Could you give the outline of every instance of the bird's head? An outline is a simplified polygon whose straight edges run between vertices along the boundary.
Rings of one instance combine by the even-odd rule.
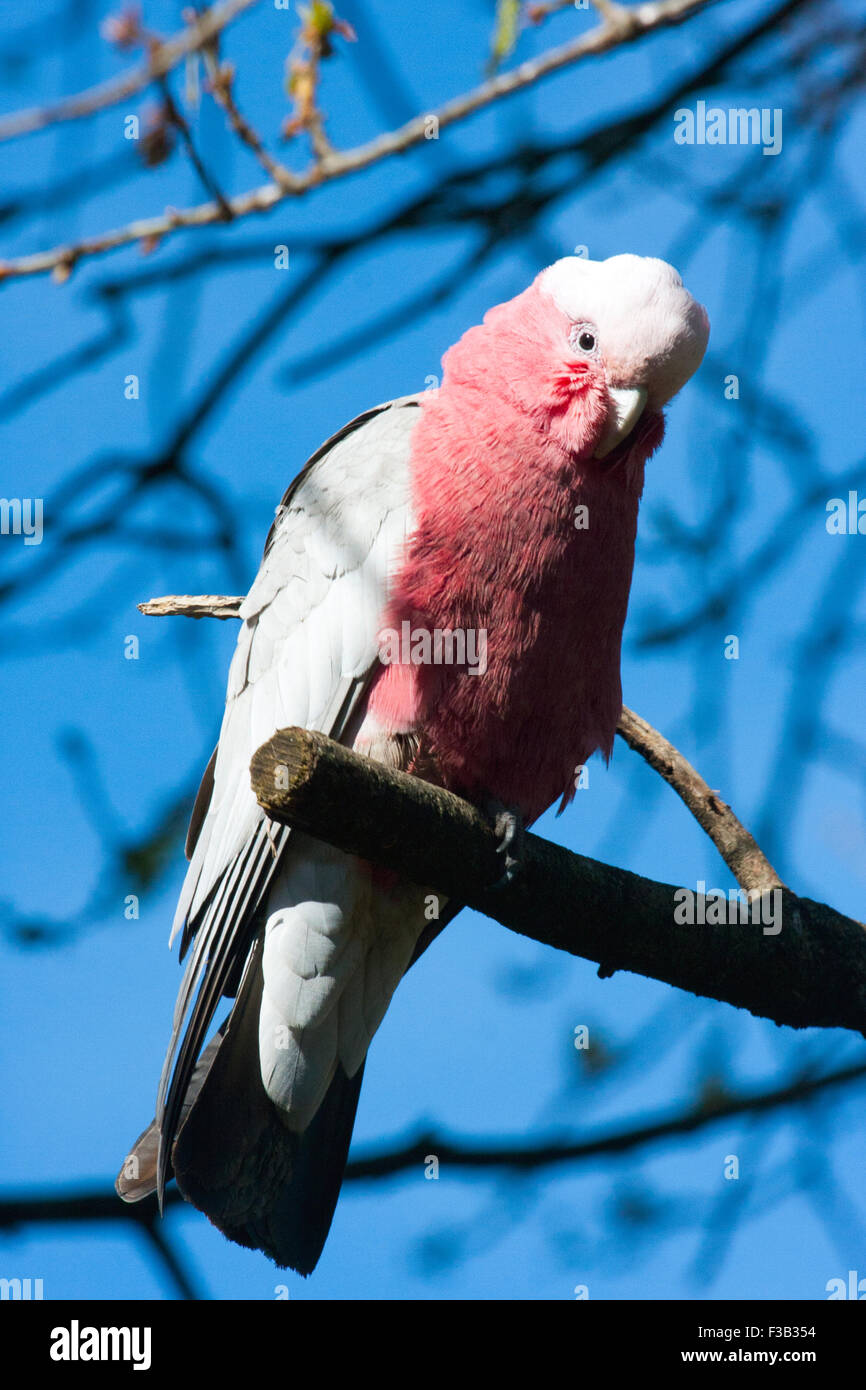
[[[688,293],[675,269],[660,259],[624,254],[597,262],[578,257],[562,258],[542,273],[537,282],[541,295],[549,298],[557,315],[567,322],[568,364],[579,379],[605,391],[608,399],[604,427],[592,454],[602,460],[627,439],[643,416],[656,415],[698,369],[708,344],[709,322],[705,309]]]
[[[541,273],[523,294],[488,311],[483,326],[466,335],[464,343],[473,336],[476,361],[480,347],[489,389],[491,374],[502,396],[550,433],[573,455],[597,459],[601,468],[610,468],[628,455],[636,441],[654,449],[663,434],[662,409],[700,366],[710,333],[706,310],[688,293],[675,269],[660,259],[623,254],[599,262],[576,256],[562,258]]]

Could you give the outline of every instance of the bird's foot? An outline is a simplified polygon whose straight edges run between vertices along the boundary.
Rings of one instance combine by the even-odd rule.
[[[490,886],[495,889],[506,887],[512,883],[523,867],[525,848],[525,828],[521,812],[516,807],[508,807],[498,800],[490,799],[485,803],[485,808],[493,824],[494,832],[498,841],[497,854],[502,856],[503,872],[500,878]]]

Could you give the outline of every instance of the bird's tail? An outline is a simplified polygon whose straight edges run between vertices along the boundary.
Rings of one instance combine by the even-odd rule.
[[[292,1132],[281,1122],[279,1109],[266,1094],[260,1074],[258,1028],[263,982],[261,936],[255,944],[230,1016],[202,1054],[188,1086],[171,1155],[173,1174],[184,1197],[202,1211],[229,1238],[246,1247],[262,1249],[277,1264],[307,1275],[316,1267],[329,1231],[345,1171],[364,1070],[363,1062],[351,1078],[339,1064],[316,1115],[303,1133]],[[119,1195],[127,1202],[139,1201],[157,1191],[158,1126],[154,1120],[134,1144],[115,1183]],[[429,923],[419,938],[412,959],[412,965],[459,910],[459,904],[449,903],[438,921]]]
[[[350,1079],[339,1065],[317,1114],[302,1135],[288,1130],[262,1085],[258,1053],[258,1023],[262,990],[261,941],[255,947],[241,989],[226,1025],[204,1051],[190,1083],[172,1152],[172,1167],[181,1193],[235,1243],[262,1250],[277,1264],[307,1275],[315,1268],[329,1231],[344,1174],[363,1075],[363,1064]],[[137,1140],[115,1184],[119,1194],[125,1201],[138,1201],[156,1190],[157,1127],[155,1121]]]

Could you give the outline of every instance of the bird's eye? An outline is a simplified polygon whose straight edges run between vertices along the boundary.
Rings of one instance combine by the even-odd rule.
[[[598,335],[594,324],[590,322],[579,322],[571,329],[570,340],[572,347],[581,353],[591,357],[598,352]]]

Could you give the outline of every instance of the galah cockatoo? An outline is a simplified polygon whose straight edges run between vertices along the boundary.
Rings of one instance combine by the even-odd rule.
[[[342,1180],[368,1046],[428,924],[426,889],[266,819],[250,787],[250,758],[280,727],[304,726],[495,809],[504,845],[555,801],[573,796],[576,769],[598,749],[608,759],[621,709],[620,659],[645,463],[664,435],[663,407],[697,369],[706,348],[709,321],[674,269],[659,259],[620,254],[601,262],[567,256],[543,271],[523,293],[492,309],[445,354],[441,387],[368,410],[320,447],[287,490],[267,540],[262,566],[243,604],[220,738],[195,803],[187,844],[189,864],[174,923],[188,957],[153,1122],[127,1159],[116,1184],[123,1198],[137,1201],[175,1176],[182,1193],[230,1238],[306,1275],[322,1253]],[[464,662],[417,659],[404,649],[383,659],[383,633],[468,634]],[[236,999],[227,1019],[205,1048],[206,1035],[223,995]]]

